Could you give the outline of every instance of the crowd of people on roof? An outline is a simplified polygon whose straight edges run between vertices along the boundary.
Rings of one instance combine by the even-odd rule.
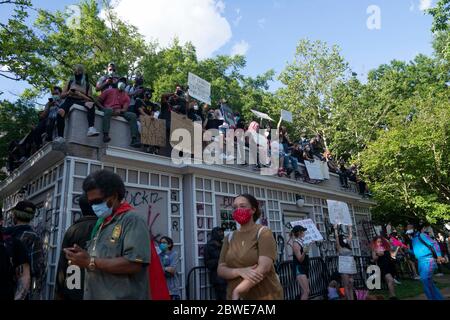
[[[354,165],[347,167],[343,159],[336,161],[325,145],[324,140],[319,133],[310,139],[304,132],[299,141],[291,140],[286,127],[278,125],[279,142],[278,146],[271,136],[273,124],[269,122],[264,128],[256,121],[246,122],[239,112],[233,112],[231,121],[224,117],[224,110],[231,110],[225,99],[220,100],[218,108],[214,108],[207,104],[203,104],[189,96],[189,88],[176,84],[174,92],[163,94],[159,102],[153,101],[153,90],[145,85],[143,75],[137,74],[131,84],[126,77],[118,75],[115,63],[109,63],[105,74],[96,82],[95,89],[91,84],[91,80],[82,65],[75,65],[72,76],[63,87],[55,86],[51,88],[51,95],[43,110],[39,112],[39,119],[31,131],[20,141],[10,142],[7,169],[11,173],[45,144],[52,141],[64,142],[66,120],[73,105],[78,105],[86,109],[87,137],[95,137],[101,135],[104,143],[109,143],[112,139],[110,130],[112,117],[123,117],[129,124],[131,141],[129,146],[155,154],[160,153],[161,147],[155,146],[141,145],[141,117],[149,117],[155,119],[162,119],[166,121],[166,136],[170,137],[171,117],[172,112],[184,115],[193,121],[201,122],[204,130],[216,129],[225,136],[227,129],[241,129],[258,133],[261,129],[265,130],[264,138],[268,150],[279,150],[280,159],[278,176],[299,179],[311,183],[319,183],[320,181],[309,178],[307,170],[302,165],[306,162],[323,161],[327,163],[329,171],[339,175],[341,188],[349,189],[349,181],[355,182],[361,195],[365,197],[371,195],[365,182],[359,178],[358,167]],[[96,110],[101,110],[103,114],[100,133],[95,127]],[[227,155],[222,146],[222,160],[233,160],[233,155]],[[265,165],[258,162],[253,169],[258,170]],[[93,95],[94,90],[98,93]]]

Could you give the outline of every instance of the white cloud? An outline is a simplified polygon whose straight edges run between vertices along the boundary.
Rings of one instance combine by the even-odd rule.
[[[264,18],[262,18],[258,20],[258,26],[262,29],[264,29],[266,23],[266,19]]]
[[[432,0],[420,0],[419,10],[424,11],[431,8],[432,6]]]
[[[244,40],[239,41],[241,42],[234,43],[236,44],[232,47],[231,54],[232,56],[237,55],[246,55],[250,47],[249,43]]]
[[[219,49],[231,39],[232,33],[230,25],[226,18],[222,15],[225,10],[225,3],[221,0],[153,0],[149,1],[139,0],[121,0],[115,8],[115,11],[120,18],[136,26],[146,39],[150,41],[157,40],[162,47],[167,47],[177,36],[182,44],[191,41],[196,48],[200,59],[211,57],[215,51]]]
[[[241,10],[242,9],[238,8],[236,10],[236,17],[233,22],[234,26],[237,27],[242,19]]]

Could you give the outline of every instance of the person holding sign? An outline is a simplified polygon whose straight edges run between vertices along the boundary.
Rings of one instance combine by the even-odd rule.
[[[292,230],[292,235],[294,236],[293,251],[294,254],[293,259],[293,263],[295,275],[297,281],[300,286],[301,290],[301,300],[308,300],[310,292],[309,285],[308,274],[309,276],[309,246],[304,244],[304,239],[307,228],[300,225],[296,225]]]
[[[277,245],[271,230],[266,227],[256,223],[261,216],[258,200],[251,195],[245,194],[235,198],[233,205],[234,210],[233,214],[233,218],[240,226],[239,230],[231,232],[225,237],[220,256],[218,270],[217,269],[218,276],[228,281],[227,296],[227,300],[283,300],[283,289],[274,268],[274,263],[277,258]]]
[[[345,296],[347,300],[354,300],[353,285],[353,271],[356,273],[356,265],[354,260],[351,246],[352,236],[352,226],[349,226],[349,235],[347,238],[344,234],[339,234],[339,225],[334,225],[336,243],[336,247],[339,257],[339,272],[341,275],[341,279],[345,292]],[[348,267],[343,265],[348,259],[352,264]],[[355,269],[353,270],[346,270],[347,269]],[[347,272],[351,271],[352,273]]]

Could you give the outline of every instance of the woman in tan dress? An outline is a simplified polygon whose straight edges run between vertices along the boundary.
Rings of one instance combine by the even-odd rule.
[[[261,216],[258,201],[252,195],[241,195],[235,198],[233,206],[235,210],[233,213],[233,218],[241,226],[240,230],[235,231],[225,238],[220,257],[218,269],[218,275],[228,281],[227,296],[227,300],[237,300],[241,299],[250,300],[279,300],[283,299],[283,290],[278,277],[275,271],[274,264],[277,254],[277,248],[275,240],[270,229],[255,223]]]

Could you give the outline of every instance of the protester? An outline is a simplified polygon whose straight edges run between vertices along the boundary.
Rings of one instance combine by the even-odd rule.
[[[128,85],[125,90],[125,92],[129,95],[130,99],[130,107],[134,107],[136,102],[136,98],[142,96],[145,89],[144,86],[144,79],[142,75],[141,74],[137,74],[134,80],[134,84],[132,85]]]
[[[300,226],[295,226],[292,230],[292,234],[294,238],[293,247],[293,266],[296,278],[297,281],[301,289],[301,300],[308,300],[310,292],[309,283],[309,247],[304,243],[304,239],[307,228]]]
[[[417,259],[416,259],[412,249],[412,239],[414,235],[414,225],[410,223],[407,224],[407,229],[405,232],[405,236],[404,240],[405,244],[407,247],[407,249],[405,249],[406,253],[405,257],[411,271],[412,275],[412,277],[416,280],[420,280],[420,276],[418,275],[416,266],[417,262]]]
[[[82,249],[79,244],[63,250],[70,265],[76,265],[87,270],[85,278],[84,300],[147,300],[149,296],[149,282],[147,266],[150,262],[150,238],[146,223],[124,199],[125,195],[125,186],[119,175],[106,170],[101,170],[91,174],[83,181],[83,190],[98,220],[93,230],[87,250]]]
[[[96,91],[99,92],[103,92],[108,89],[114,88],[118,88],[117,87],[120,77],[116,72],[116,68],[115,63],[111,62],[112,63],[109,63],[107,67],[106,74],[99,79],[96,85]]]
[[[225,239],[219,260],[218,275],[228,281],[227,296],[228,300],[236,300],[240,299],[251,300],[281,300],[283,297],[283,290],[275,270],[274,266],[277,256],[277,249],[276,242],[270,229],[255,223],[261,217],[261,213],[258,201],[252,196],[247,194],[236,197],[233,204],[234,209],[233,216],[234,220],[240,225],[240,229],[230,233]]]
[[[60,255],[57,274],[56,291],[56,300],[83,300],[84,286],[85,272],[84,268],[80,270],[81,274],[81,288],[69,289],[66,284],[67,274],[67,270],[69,266],[65,255],[63,249],[75,246],[76,245],[85,250],[87,249],[87,243],[91,238],[92,231],[98,219],[87,199],[86,195],[82,195],[79,199],[79,206],[81,210],[81,218],[74,223],[65,233],[62,243],[61,253]]]
[[[9,235],[4,234],[2,227],[0,227],[0,301],[7,300],[25,300],[29,291],[31,279],[29,261],[26,248],[24,246],[20,241]]]
[[[223,244],[224,235],[224,231],[221,227],[217,227],[212,230],[211,235],[211,239],[207,242],[205,251],[204,256],[205,262],[205,266],[209,269],[210,281],[213,286],[215,292],[215,296],[216,300],[226,300],[226,289],[227,285],[225,280],[218,276],[217,272],[220,256],[221,251]]]
[[[62,103],[61,97],[62,93],[62,87],[54,86],[51,91],[52,96],[48,101],[43,111],[39,116],[39,123],[33,131],[32,135],[36,146],[36,149],[40,149],[42,147],[43,141],[53,141],[53,134],[55,125],[58,115],[63,116],[63,109],[59,109]],[[45,136],[45,139],[42,137]]]
[[[161,263],[165,273],[166,282],[168,287],[171,300],[181,300],[180,286],[177,268],[179,261],[179,256],[177,251],[173,249],[174,245],[173,240],[168,237],[161,237],[159,248],[161,252],[159,253]]]
[[[186,115],[187,113],[188,100],[186,94],[181,85],[176,85],[175,93],[171,94],[168,99],[168,103],[170,107],[171,111],[181,114],[182,114]]]
[[[372,258],[375,263],[380,267],[382,279],[386,281],[388,287],[390,299],[396,300],[394,276],[396,272],[395,270],[395,266],[393,263],[391,255],[391,248],[388,240],[378,235],[371,243],[372,253]]]
[[[74,74],[65,87],[61,95],[61,99],[65,99],[63,103],[60,106],[57,117],[57,123],[58,137],[56,141],[60,142],[64,141],[65,117],[68,115],[71,108],[74,104],[84,106],[87,112],[88,129],[87,136],[90,137],[98,136],[99,134],[95,127],[95,104],[92,95],[92,90],[89,81],[89,77],[85,72],[83,65],[76,65],[74,68]]]
[[[333,280],[329,283],[328,288],[328,300],[339,300],[340,297],[338,291],[338,284],[336,280]]]
[[[442,256],[438,243],[430,238],[425,232],[426,228],[425,224],[419,224],[417,231],[414,232],[412,240],[412,247],[414,254],[418,261],[418,267],[419,273],[426,297],[430,300],[444,300],[439,290],[434,283],[432,278],[434,273],[437,269],[437,265],[442,263],[446,260]]]
[[[31,283],[30,295],[27,299],[38,299],[37,295],[38,295],[42,287],[42,282],[45,271],[45,264],[43,250],[43,243],[41,238],[33,229],[30,224],[35,215],[36,207],[31,201],[20,201],[13,209],[13,220],[14,226],[5,229],[4,231],[5,235],[10,236],[20,241],[24,246],[26,250],[30,267]]]
[[[101,94],[98,100],[104,107],[103,112],[104,112],[103,121],[103,142],[107,143],[111,141],[109,134],[110,130],[110,124],[112,116],[121,116],[128,121],[130,128],[131,141],[130,146],[134,148],[140,148],[141,145],[136,113],[128,111],[130,100],[128,95],[124,90],[126,86],[126,78],[121,78],[118,83],[116,88],[112,88],[108,89]]]
[[[321,135],[319,134],[318,133],[315,137],[310,140],[311,151],[314,157],[316,157],[318,160],[325,161],[323,154],[325,151],[324,141]]]
[[[337,252],[340,257],[353,257],[353,252],[351,247],[352,239],[352,228],[353,227],[349,226],[349,233],[348,237],[344,236],[343,234],[339,234],[339,229],[338,225],[334,225]],[[354,280],[353,278],[353,274],[345,274],[341,273],[341,282],[343,286],[346,300],[354,300],[353,284]]]
[[[337,164],[334,159],[334,158],[331,153],[327,150],[325,153],[325,159],[326,161],[330,172],[334,173],[338,173],[339,169]]]
[[[339,162],[339,167],[337,172],[338,172],[340,183],[342,188],[348,189],[349,188],[348,179],[348,174],[349,176],[348,170],[345,165],[345,160],[343,159],[342,158]]]

